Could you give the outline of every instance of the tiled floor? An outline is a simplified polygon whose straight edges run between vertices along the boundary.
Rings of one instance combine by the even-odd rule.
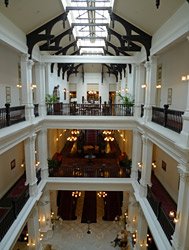
[[[43,244],[51,244],[53,250],[98,250],[104,250],[117,249],[112,246],[111,241],[115,238],[117,234],[120,230],[121,226],[115,222],[105,221],[102,220],[103,212],[103,199],[98,197],[97,202],[97,223],[93,223],[89,225],[91,234],[87,233],[88,229],[88,225],[84,223],[81,223],[81,219],[83,203],[83,199],[84,195],[79,198],[77,205],[77,221],[61,221],[56,224],[53,232],[46,236],[43,241]]]
[[[115,247],[110,243],[116,237],[117,233],[121,230],[121,226],[119,223],[108,221],[102,221],[103,211],[103,199],[98,197],[97,202],[97,223],[90,224],[90,228],[88,228],[88,225],[84,223],[81,223],[82,208],[83,204],[83,200],[84,194],[78,199],[77,208],[77,220],[73,221],[60,221],[56,222],[55,226],[53,231],[47,233],[43,239],[42,244],[44,247],[50,243],[52,250],[107,250],[120,249],[119,247]],[[87,233],[88,229],[90,229],[90,234]],[[20,248],[20,250],[25,250],[24,248]],[[132,248],[127,247],[127,250]]]

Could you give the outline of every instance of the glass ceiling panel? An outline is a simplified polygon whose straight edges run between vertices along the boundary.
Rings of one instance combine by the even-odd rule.
[[[99,48],[99,46],[105,47],[105,42],[103,38],[107,38],[107,29],[106,25],[109,25],[110,21],[110,17],[109,14],[108,9],[104,9],[104,7],[113,7],[114,0],[61,0],[65,10],[67,6],[68,7],[76,7],[76,10],[70,10],[68,15],[68,19],[70,23],[70,25],[75,24],[77,25],[73,25],[73,34],[77,42],[78,47],[82,47],[80,54],[104,54],[103,48]],[[82,7],[93,7],[89,10],[81,10]],[[99,7],[103,7],[103,10],[97,8]],[[83,48],[85,45],[88,48]],[[96,46],[96,48],[93,47]]]

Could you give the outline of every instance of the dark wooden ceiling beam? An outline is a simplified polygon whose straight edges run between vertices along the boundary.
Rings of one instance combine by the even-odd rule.
[[[67,51],[72,47],[74,47],[74,51],[77,46],[77,41],[75,41],[62,48],[55,53],[55,55],[61,55],[59,54],[66,55]]]
[[[125,37],[123,36],[127,36],[127,41],[125,38],[125,42],[128,42],[128,44],[134,41],[136,41],[142,44],[145,48],[147,56],[147,60],[149,59],[150,53],[151,43],[152,37],[148,34],[142,30],[135,26],[119,16],[112,12],[110,15],[113,26],[114,29],[114,22],[116,21],[120,23],[121,23],[125,30],[125,34],[122,35],[122,40]],[[133,35],[135,36],[135,40],[132,39],[133,33],[137,35]],[[122,47],[122,50],[125,45],[120,47]]]
[[[56,50],[56,51],[61,49],[62,47],[60,45],[61,40],[66,36],[69,35],[69,41],[71,41],[72,32],[72,28],[70,28],[68,29],[57,36],[52,38],[52,39],[49,40],[49,42],[47,42],[40,46],[39,47],[41,51],[46,51],[44,50],[51,51]],[[53,46],[49,46],[54,43],[55,45]],[[57,49],[52,49],[56,47],[57,47]]]
[[[38,28],[26,35],[28,50],[29,55],[30,53],[30,59],[32,56],[32,52],[33,48],[38,42],[46,40],[48,44],[53,37],[55,36],[52,34],[51,34],[53,26],[58,22],[61,21],[63,21],[63,27],[65,27],[65,22],[67,19],[67,12],[65,12],[61,14],[48,22],[44,24]],[[40,34],[43,33],[45,34]]]

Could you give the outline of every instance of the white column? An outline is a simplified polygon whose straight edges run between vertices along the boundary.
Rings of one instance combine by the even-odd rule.
[[[136,179],[134,180],[138,180],[138,163],[141,162],[142,162],[142,140],[141,135],[137,130],[133,130],[133,139],[132,156],[132,163],[131,174],[131,178]]]
[[[123,191],[123,195],[122,210],[122,214],[123,216],[128,209],[129,197],[129,192],[125,191]]]
[[[49,190],[45,190],[39,202],[38,203],[39,214],[40,228],[40,232],[46,232],[50,230],[52,230],[51,215],[51,209],[50,198],[50,194]]]
[[[184,250],[188,249],[189,245],[189,201],[189,195],[188,197],[189,191],[189,163],[183,163],[178,165],[178,169],[180,176],[179,192],[178,196],[177,209],[178,221],[176,224],[175,231],[172,238],[172,245],[174,250]]]
[[[140,210],[139,208],[138,219],[137,236],[137,240],[135,245],[135,249],[138,250],[146,250],[147,248],[146,243],[147,245],[147,237],[148,225],[145,218],[143,213],[141,208]]]
[[[35,62],[35,69],[36,83],[37,87],[36,92],[37,98],[37,102],[39,106],[39,115],[41,116],[45,116],[46,114],[45,94],[45,65],[46,64],[37,62],[36,64]]]
[[[135,90],[134,92],[135,88],[135,69],[136,71],[135,66],[136,65],[132,64],[131,73],[129,73],[129,66],[127,70],[128,74],[128,78],[127,83],[128,81],[127,85],[128,87],[128,91],[134,98]]]
[[[38,136],[38,155],[40,164],[41,172],[41,176],[42,180],[43,180],[47,179],[49,175],[48,168],[48,149],[47,144],[48,146],[47,139],[47,129],[45,128],[43,128],[39,131]]]
[[[145,101],[144,112],[144,119],[147,123],[147,121],[151,121],[152,115],[152,106],[155,106],[156,88],[156,82],[157,64],[157,58],[154,56],[150,58],[150,61],[145,63],[146,71],[146,86],[147,84],[146,91]]]
[[[187,100],[186,109],[183,116],[182,115],[183,123],[183,127],[181,133],[181,140],[183,141],[180,143],[185,145],[185,147],[189,147],[189,80],[187,80],[188,90],[187,96]]]
[[[40,243],[40,238],[39,227],[38,214],[38,210],[36,206],[33,209],[31,214],[29,218],[27,223],[28,231],[28,249],[34,250],[38,250],[42,249],[42,247]]]
[[[50,91],[50,81],[51,67],[51,63],[46,63],[45,66],[45,94],[51,94]],[[55,64],[54,67],[55,69]]]
[[[142,138],[143,145],[142,156],[142,170],[140,184],[140,193],[142,196],[146,196],[147,194],[147,185],[151,186],[151,175],[152,163],[152,159],[153,145],[152,143],[147,136],[143,135]]]
[[[29,188],[30,196],[33,196],[37,194],[37,180],[36,176],[35,155],[35,144],[36,134],[34,133],[25,140],[25,152],[26,170],[26,183],[29,184]]]
[[[21,73],[22,91],[22,104],[25,105],[25,114],[26,120],[29,120],[34,118],[34,107],[33,103],[32,86],[32,71],[33,61],[28,59],[28,55],[25,55],[25,54],[21,56]]]
[[[138,64],[136,65],[135,66],[136,70],[135,85],[135,110],[134,114],[135,118],[139,118],[141,115],[141,105],[144,104],[145,93],[145,89],[142,89],[141,86],[142,85],[145,83],[145,68],[143,64]]]
[[[131,232],[129,233],[134,233],[136,229],[137,221],[137,216],[138,204],[136,200],[133,192],[131,191],[129,194],[128,212],[127,227],[127,231]]]
[[[55,220],[58,216],[57,213],[58,215],[58,211],[57,200],[58,190],[51,190],[50,193],[51,206],[51,210],[54,214],[54,218]]]

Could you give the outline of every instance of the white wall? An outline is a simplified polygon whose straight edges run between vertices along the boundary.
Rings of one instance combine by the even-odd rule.
[[[181,76],[184,75],[189,74],[189,43],[185,38],[185,40],[176,45],[166,52],[159,57],[158,58],[158,64],[162,64],[162,79],[161,100],[161,106],[162,106],[167,103],[167,96],[168,88],[172,88],[172,105],[170,105],[171,110],[172,109],[179,110],[185,110],[186,106],[187,95],[187,91],[188,87],[186,81],[185,83],[181,81]]]
[[[158,147],[154,145],[154,152],[153,156],[155,161],[156,161],[157,168],[155,170],[155,174],[161,183],[165,188],[176,203],[177,203],[178,196],[179,180],[179,175],[177,169],[177,167],[178,163],[172,158],[159,148]],[[166,170],[165,172],[162,168],[162,162],[163,160],[166,164]]]
[[[18,83],[18,64],[20,60],[18,53],[14,50],[4,45],[0,44],[0,93],[0,107],[5,107],[6,99],[6,87],[10,87],[11,89],[11,106],[18,106],[20,105],[19,94],[19,90],[16,86]]]
[[[115,77],[111,75],[105,74],[104,75],[103,84],[101,81],[101,73],[85,73],[84,76],[84,82],[83,84],[82,74],[77,74],[77,76],[71,76],[70,79],[70,84],[76,84],[77,92],[77,101],[78,103],[82,103],[82,97],[83,95],[86,100],[87,96],[87,85],[92,84],[96,84],[98,85],[99,95],[100,96],[102,97],[102,103],[106,102],[104,101],[108,102],[109,98],[109,84],[111,84],[115,83]]]
[[[24,168],[21,167],[22,162],[23,164],[24,156],[24,145],[25,144],[21,143],[16,146],[12,148],[8,151],[0,155],[0,198],[4,195],[17,180],[21,177],[24,172]],[[11,160],[12,162],[15,158],[16,165],[15,168],[11,170]]]
[[[67,103],[69,102],[69,83],[67,81],[67,75],[66,73],[63,80],[62,77],[62,72],[60,73],[60,77],[58,77],[57,70],[57,64],[55,64],[54,67],[53,73],[50,73],[49,80],[49,94],[53,95],[53,90],[55,86],[59,85],[60,95],[60,102]],[[66,100],[64,100],[64,88],[65,88],[67,92],[66,96]]]

